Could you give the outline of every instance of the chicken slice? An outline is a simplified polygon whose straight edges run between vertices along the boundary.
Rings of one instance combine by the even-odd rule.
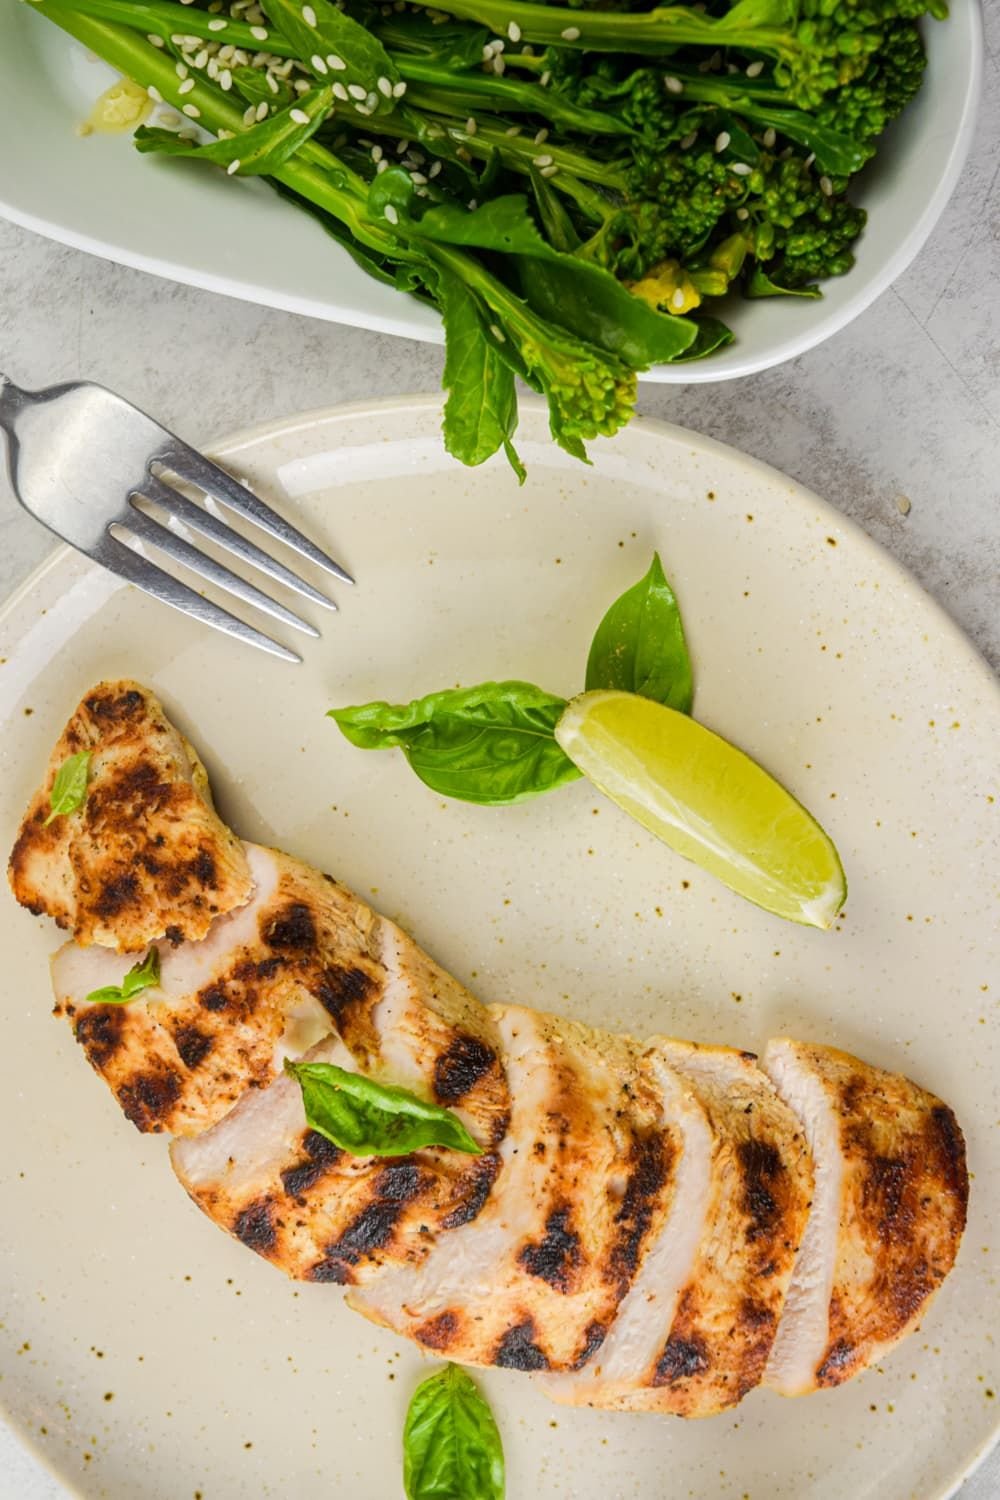
[[[737,1403],[763,1376],[807,1215],[812,1183],[810,1158],[801,1127],[747,1053],[658,1038],[649,1043],[645,1060],[682,1131],[683,1145],[672,1210],[647,1256],[602,1349],[578,1375],[543,1382],[554,1398],[567,1403],[669,1412],[689,1417],[710,1415]]]
[[[769,1042],[762,1064],[781,1095],[802,1122],[815,1162],[816,1184],[813,1208],[795,1268],[781,1325],[767,1369],[766,1384],[787,1396],[838,1385],[877,1360],[912,1328],[954,1262],[966,1219],[968,1184],[963,1137],[951,1109],[901,1075],[884,1072],[833,1048],[780,1039]]]
[[[191,1197],[213,1220],[294,1278],[358,1285],[388,1263],[414,1263],[427,1253],[436,1234],[473,1221],[487,1200],[501,1160],[493,1148],[477,1158],[448,1150],[426,1150],[393,1159],[350,1156],[307,1127],[300,1088],[283,1075],[264,1090],[248,1091],[220,1124],[198,1136],[173,1142],[170,1154],[175,1171]],[[381,958],[385,966],[385,987],[364,1028],[365,1072],[452,1108],[483,1148],[496,1147],[506,1131],[509,1109],[506,1082],[498,1057],[499,1041],[487,1011],[391,923],[383,922]],[[356,1070],[359,1059],[337,1038],[329,1035],[305,1053],[311,1059]]]
[[[490,1007],[503,1047],[511,1111],[509,1131],[497,1149],[501,1167],[488,1198],[475,1220],[444,1233],[421,1264],[387,1268],[372,1283],[348,1292],[352,1307],[454,1360],[526,1370],[566,1370],[583,1365],[600,1345],[670,1204],[680,1146],[679,1131],[663,1113],[662,1100],[639,1068],[639,1047],[632,1041],[519,1007]]]
[[[160,942],[160,987],[146,990],[128,1004],[90,1004],[86,997],[96,989],[120,982],[128,962],[105,949],[67,944],[56,953],[52,965],[57,1012],[68,1016],[93,1068],[105,1078],[128,1117],[140,1130],[192,1134],[212,1126],[228,1112],[247,1088],[261,1088],[275,1079],[286,1055],[297,1056],[333,1028],[364,1037],[370,1011],[384,989],[379,918],[330,878],[279,852],[248,845],[245,853],[256,889],[248,905],[216,921],[206,938],[175,946]]]
[[[84,945],[100,944],[122,952],[136,952],[166,935],[176,941],[203,938],[216,917],[242,906],[251,895],[252,882],[243,847],[213,810],[206,771],[193,748],[168,721],[157,699],[134,681],[124,680],[98,684],[79,704],[52,753],[46,776],[25,814],[9,862],[8,877],[16,899],[36,914],[46,913]],[[70,755],[91,752],[86,799],[78,810],[49,821],[50,794],[57,772]]]

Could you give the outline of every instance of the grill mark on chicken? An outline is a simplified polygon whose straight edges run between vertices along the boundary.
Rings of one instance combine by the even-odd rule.
[[[466,1096],[485,1074],[498,1063],[495,1052],[480,1039],[469,1035],[458,1035],[436,1062],[434,1070],[434,1091],[437,1101],[444,1106],[451,1106]]]
[[[365,1007],[377,989],[377,984],[370,974],[357,967],[338,968],[330,965],[323,972],[315,988],[316,997],[333,1020],[339,1031],[348,1026],[353,1013]]]
[[[339,1163],[343,1156],[341,1149],[318,1132],[309,1130],[304,1134],[303,1147],[306,1153],[306,1160],[280,1173],[283,1189],[291,1199],[304,1201],[304,1194],[313,1187]]]
[[[536,1330],[534,1321],[530,1316],[505,1332],[495,1350],[492,1363],[499,1367],[522,1371],[542,1371],[548,1369],[549,1363],[545,1353],[535,1340]]]
[[[573,1372],[582,1369],[602,1345],[607,1335],[607,1327],[600,1322],[595,1321],[590,1324],[586,1330],[582,1346],[571,1366]]]
[[[182,1062],[190,1070],[196,1069],[215,1046],[215,1037],[202,1031],[194,1024],[180,1026],[174,1033],[175,1044]]]
[[[386,1246],[407,1204],[419,1194],[425,1184],[425,1178],[419,1166],[406,1159],[401,1159],[380,1170],[373,1184],[374,1198],[348,1226],[340,1238],[326,1247],[326,1260],[331,1266],[340,1265],[351,1267]]]
[[[126,872],[108,879],[101,887],[93,905],[94,912],[102,921],[107,922],[120,915],[138,902],[140,891],[138,876],[132,872]]]
[[[182,1078],[175,1069],[162,1065],[157,1068],[135,1074],[117,1090],[117,1096],[127,1118],[140,1130],[158,1133],[163,1130],[163,1119],[180,1096],[182,1088]]]
[[[291,903],[274,915],[261,922],[260,927],[262,940],[268,947],[282,951],[301,952],[315,947],[317,937],[315,923],[309,906],[299,900]]]
[[[232,1232],[239,1241],[260,1255],[267,1257],[274,1248],[277,1236],[274,1220],[274,1206],[270,1201],[265,1199],[250,1206],[239,1213],[233,1223]]]
[[[74,1030],[77,1041],[82,1045],[89,1062],[99,1072],[110,1062],[121,1045],[124,1021],[124,1014],[120,1007],[112,1005],[101,1005],[88,1008],[76,1021]]]
[[[657,1362],[652,1384],[656,1387],[670,1386],[700,1374],[709,1367],[708,1349],[700,1338],[687,1339],[672,1336],[665,1346]]]
[[[143,695],[137,688],[130,688],[117,693],[113,685],[96,689],[85,701],[88,711],[95,717],[107,723],[118,723],[127,722],[137,714],[143,703]]]
[[[526,1244],[519,1253],[520,1264],[532,1275],[542,1279],[560,1292],[567,1293],[573,1290],[582,1257],[579,1236],[571,1228],[571,1208],[567,1205],[562,1205],[549,1214],[541,1241]]]
[[[441,1353],[446,1352],[458,1333],[461,1321],[459,1314],[451,1310],[446,1310],[427,1321],[414,1331],[414,1338],[424,1346]]]
[[[780,1213],[778,1197],[782,1192],[781,1179],[787,1176],[781,1157],[773,1145],[756,1137],[751,1137],[739,1143],[738,1155],[745,1178],[743,1201],[748,1218],[747,1237],[751,1243],[772,1233]]]
[[[608,1260],[608,1267],[623,1295],[634,1277],[662,1190],[673,1167],[676,1152],[670,1139],[661,1133],[651,1133],[634,1141],[631,1149],[629,1174],[621,1206],[615,1217],[617,1231]]]
[[[440,1221],[443,1229],[450,1230],[471,1222],[479,1215],[488,1200],[500,1167],[500,1156],[495,1152],[489,1152],[480,1157],[471,1170],[469,1176],[471,1187],[457,1207]]]

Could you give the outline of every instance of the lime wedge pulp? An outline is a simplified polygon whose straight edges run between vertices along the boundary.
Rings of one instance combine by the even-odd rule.
[[[651,832],[750,901],[781,917],[822,928],[829,928],[846,898],[846,884],[839,856],[830,838],[800,803],[747,755],[686,715],[640,696],[618,691],[592,691],[573,698],[559,720],[554,735],[563,750],[589,780]]]

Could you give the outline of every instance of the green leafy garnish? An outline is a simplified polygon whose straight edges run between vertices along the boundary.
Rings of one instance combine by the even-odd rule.
[[[586,689],[613,689],[635,693],[689,714],[693,696],[692,670],[677,600],[665,576],[658,553],[654,556],[647,574],[612,605],[598,627],[589,654],[586,673]]]
[[[48,826],[55,818],[75,811],[85,802],[92,752],[84,751],[70,756],[61,765],[56,774],[50,794],[50,812],[43,825]]]
[[[296,1063],[286,1058],[283,1068],[300,1084],[307,1124],[341,1149],[357,1156],[400,1156],[430,1146],[441,1146],[471,1155],[480,1155],[482,1151],[455,1113],[427,1102],[402,1087],[380,1084],[371,1079],[326,1063]]]
[[[419,1385],[410,1401],[404,1431],[404,1483],[407,1500],[503,1500],[505,1493],[504,1457],[500,1435],[489,1406],[468,1373],[450,1363]]]
[[[126,1004],[142,991],[159,985],[161,976],[159,951],[154,945],[149,951],[144,959],[134,965],[125,975],[120,986],[106,986],[90,992],[85,998],[88,1004]]]
[[[522,681],[487,682],[472,688],[443,690],[401,706],[379,701],[329,712],[351,744],[368,749],[401,747],[416,775],[438,793],[483,805],[503,805],[518,802],[578,778],[579,773],[554,740],[554,727],[567,703],[564,699]]]
[[[186,141],[175,132],[162,128],[142,126],[135,134],[135,144],[140,152],[152,152],[183,157],[198,157],[232,170],[234,176],[271,175],[278,171],[316,131],[328,114],[333,98],[330,87],[314,89],[297,97],[294,103],[261,123],[250,127],[241,133],[206,144]]]

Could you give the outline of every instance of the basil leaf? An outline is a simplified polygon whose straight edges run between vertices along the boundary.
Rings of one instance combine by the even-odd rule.
[[[351,97],[352,113],[368,116],[392,111],[395,104],[392,90],[400,81],[398,72],[381,42],[365,27],[328,0],[312,0],[311,6],[303,6],[299,0],[264,0],[263,7],[269,19],[313,71],[339,83],[348,91],[352,84],[366,89],[366,97],[356,101]],[[331,66],[328,59],[332,55],[342,66]],[[318,56],[324,66],[317,69],[315,61]],[[388,98],[384,91],[386,84],[390,86]]]
[[[678,604],[663,571],[659,556],[655,552],[648,573],[613,604],[597,628],[588,658],[585,689],[616,689],[641,695],[685,713],[690,713],[693,695],[692,670]]]
[[[247,176],[275,173],[313,135],[329,114],[333,103],[333,95],[329,86],[311,90],[297,98],[292,106],[243,131],[203,145],[185,140],[172,131],[155,127],[141,127],[135,132],[134,143],[140,152],[199,158],[226,167],[237,161],[236,175]],[[300,114],[307,116],[305,123],[292,117]]]
[[[43,825],[48,826],[55,818],[75,811],[85,802],[92,752],[84,751],[70,756],[61,765],[56,773],[50,793],[50,812]]]
[[[446,356],[442,384],[449,393],[444,411],[443,430],[447,451],[467,465],[475,466],[485,461],[502,445],[522,484],[527,475],[510,442],[517,424],[517,406],[513,373],[491,342],[476,298],[457,277],[445,273],[439,277],[438,292],[446,333]]]
[[[452,1363],[417,1386],[409,1406],[404,1429],[404,1484],[407,1500],[503,1500],[505,1493],[504,1457],[500,1435],[489,1406],[468,1374]]]
[[[517,802],[578,778],[580,773],[554,740],[554,728],[566,705],[562,698],[517,680],[439,692],[400,706],[381,702],[329,711],[343,733],[354,745],[368,749],[402,747],[416,776],[440,794],[484,805],[503,805]]]
[[[137,963],[126,973],[120,986],[107,986],[91,992],[85,997],[87,1004],[120,1004],[127,1003],[143,990],[158,986],[160,982],[160,958],[159,951],[155,946],[150,948],[144,960]]]
[[[442,1146],[468,1154],[479,1155],[483,1151],[454,1113],[425,1102],[409,1091],[395,1086],[383,1085],[361,1075],[350,1073],[330,1063],[295,1063],[286,1058],[284,1068],[300,1085],[308,1126],[354,1156],[401,1156],[428,1146]]]

